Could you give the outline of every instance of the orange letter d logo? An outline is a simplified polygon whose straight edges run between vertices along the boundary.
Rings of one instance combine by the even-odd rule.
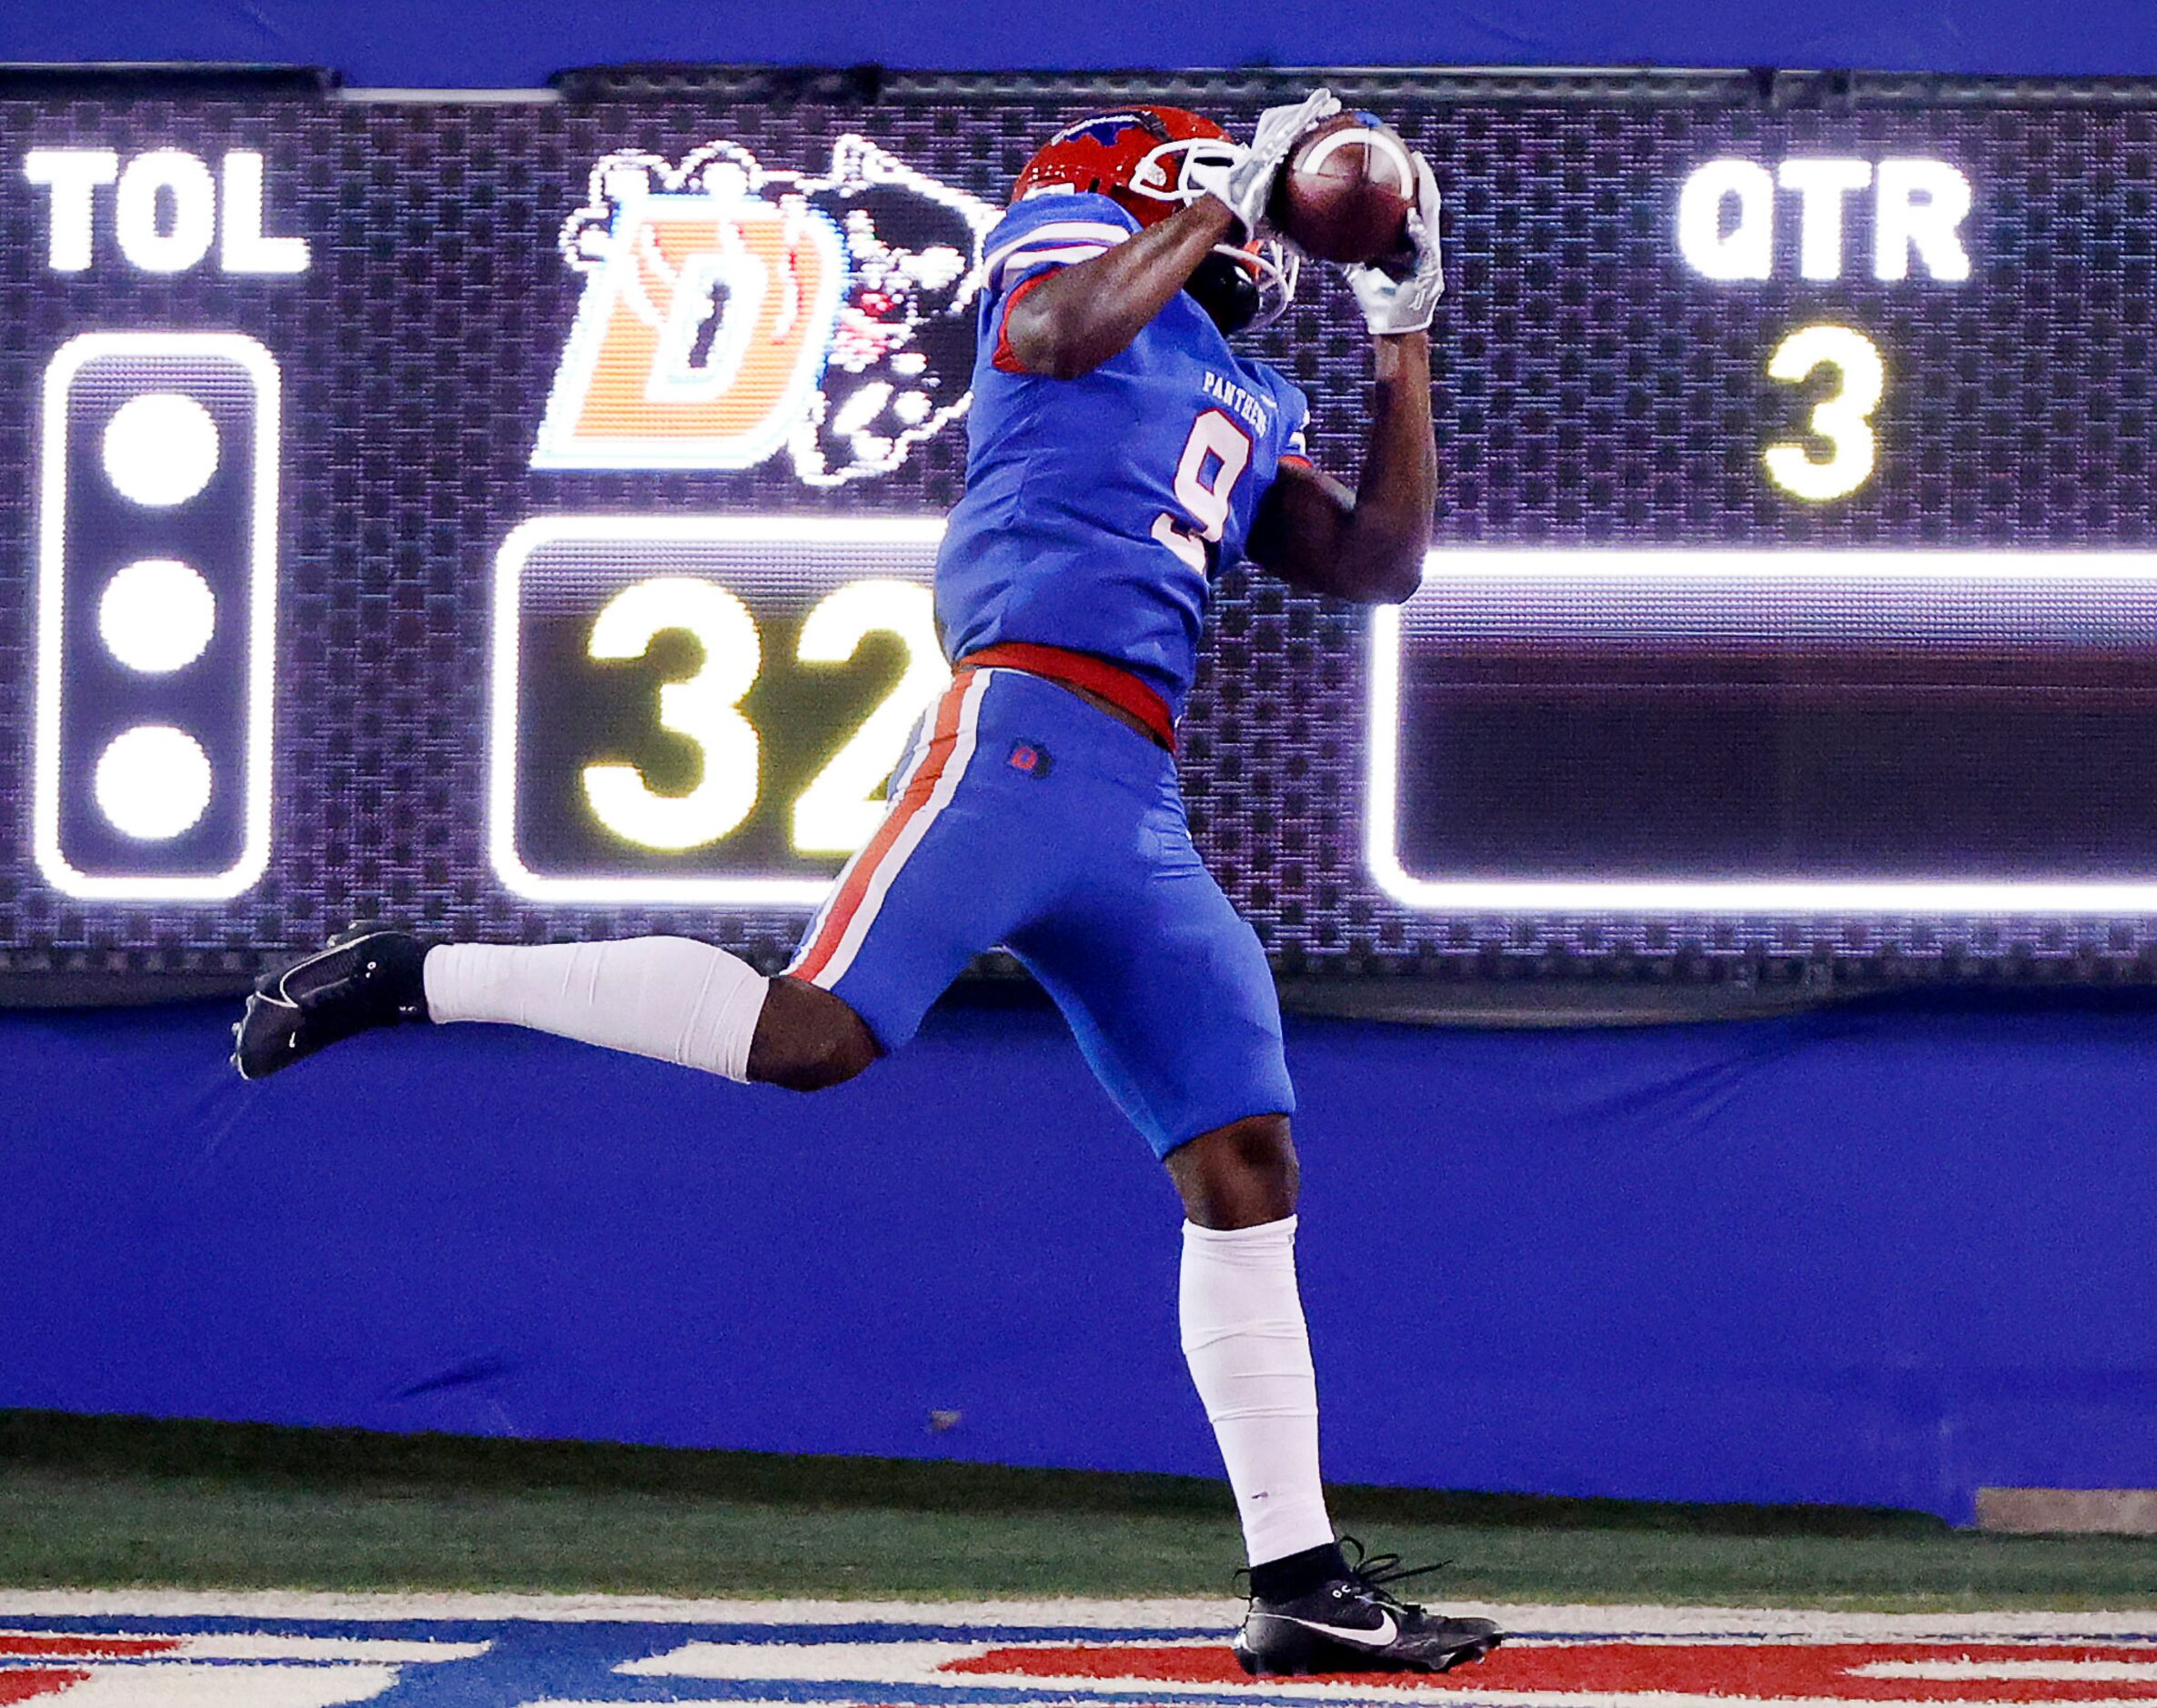
[[[846,280],[846,256],[841,235],[830,218],[796,196],[766,202],[738,181],[696,193],[630,191],[613,200],[611,225],[581,233],[588,280],[539,435],[531,466],[543,468],[742,469],[761,462],[779,449],[813,406]]]

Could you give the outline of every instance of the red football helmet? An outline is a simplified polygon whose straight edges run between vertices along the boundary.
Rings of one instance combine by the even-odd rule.
[[[1230,166],[1241,152],[1217,123],[1184,108],[1137,105],[1089,116],[1062,129],[1033,156],[1013,184],[1013,203],[1038,196],[1094,193],[1112,197],[1145,227],[1198,199],[1205,192],[1189,180],[1187,167],[1195,162]],[[1298,271],[1296,256],[1275,239],[1253,234],[1243,246],[1215,246],[1215,257],[1194,273],[1189,289],[1227,333],[1266,324],[1285,311],[1295,292]]]

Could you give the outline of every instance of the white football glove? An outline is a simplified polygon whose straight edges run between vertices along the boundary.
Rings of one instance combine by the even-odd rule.
[[[1406,227],[1413,253],[1406,266],[1396,264],[1353,265],[1344,268],[1346,277],[1374,336],[1389,336],[1427,329],[1443,288],[1440,246],[1440,198],[1435,176],[1427,162],[1420,155],[1414,156],[1417,185],[1416,206],[1407,214]]]
[[[1340,101],[1322,86],[1298,103],[1267,108],[1259,116],[1251,143],[1231,161],[1194,159],[1186,171],[1186,180],[1222,201],[1235,213],[1246,237],[1256,231],[1282,167],[1305,132],[1340,111]]]

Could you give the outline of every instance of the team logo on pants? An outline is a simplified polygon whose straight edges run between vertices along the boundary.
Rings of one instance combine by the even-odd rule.
[[[838,137],[825,175],[766,170],[750,152],[730,142],[711,142],[676,164],[641,150],[610,153],[593,168],[588,200],[563,224],[559,246],[586,283],[531,458],[538,469],[741,470],[786,450],[803,482],[825,487],[889,471],[967,407],[983,239],[1001,210],[920,174],[861,136]]]

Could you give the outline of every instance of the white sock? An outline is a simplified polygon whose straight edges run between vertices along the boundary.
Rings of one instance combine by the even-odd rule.
[[[1295,1217],[1255,1227],[1217,1232],[1185,1222],[1181,1269],[1180,1311],[1182,1343],[1194,1380],[1215,1430],[1241,1518],[1250,1564],[1259,1564],[1335,1541],[1319,1474],[1315,1382],[1294,1259]]]
[[[487,1021],[514,1024],[746,1080],[750,1049],[770,981],[739,959],[709,944],[677,938],[652,937],[592,943],[524,947],[444,945],[428,951],[422,967],[429,1015],[437,1022]]]

